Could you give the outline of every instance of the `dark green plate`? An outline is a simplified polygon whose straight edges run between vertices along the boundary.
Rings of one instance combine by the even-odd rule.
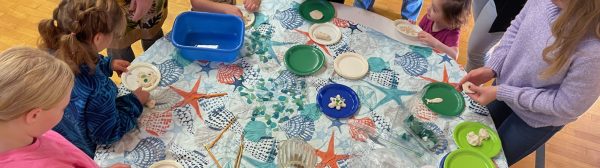
[[[307,0],[299,6],[299,10],[300,14],[304,19],[314,23],[323,23],[331,21],[335,16],[335,10],[332,4],[329,2],[325,0]],[[317,20],[312,18],[309,13],[314,10],[317,10],[323,13],[323,17],[322,18]]]
[[[448,84],[440,82],[436,82],[428,84],[424,88],[424,93],[422,98],[422,102],[431,110],[436,113],[448,116],[457,116],[462,113],[465,107],[465,102],[463,96],[452,86]],[[436,98],[442,98],[444,102],[438,103],[427,103],[426,99],[433,99]]]
[[[306,45],[296,45],[287,50],[284,57],[287,69],[293,73],[299,75],[309,75],[314,73],[321,69],[324,63],[325,59],[324,55],[322,51],[312,46]]]

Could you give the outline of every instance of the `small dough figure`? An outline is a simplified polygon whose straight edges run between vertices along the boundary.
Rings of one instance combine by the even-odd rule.
[[[472,94],[477,93],[470,89],[471,86],[474,86],[474,84],[470,82],[466,81],[468,82],[465,82],[462,86],[463,91],[468,94]]]
[[[490,137],[489,133],[486,129],[482,128],[480,128],[479,132],[479,136],[482,141],[485,140],[489,139]]]
[[[480,146],[481,144],[481,140],[479,136],[477,135],[472,131],[468,133],[466,137],[467,138],[467,142],[472,146]]]
[[[331,35],[329,35],[326,33],[324,33],[320,31],[316,31],[315,34],[314,32],[315,38],[323,40],[328,41],[332,40],[330,36]]]
[[[443,102],[443,99],[441,98],[435,98],[431,99],[426,99],[426,104],[431,104],[429,103],[434,104],[435,104]]]
[[[152,86],[158,79],[157,80],[158,76],[153,72],[139,72],[137,75],[137,83],[138,83],[140,87],[147,88]]]
[[[323,13],[321,11],[317,10],[314,10],[309,13],[310,17],[316,20],[319,20],[323,18]]]
[[[337,110],[341,110],[341,108],[345,108],[346,107],[345,100],[346,99],[341,98],[341,96],[340,95],[336,95],[336,97],[331,97],[330,100],[331,101],[328,105],[329,108],[335,108]]]

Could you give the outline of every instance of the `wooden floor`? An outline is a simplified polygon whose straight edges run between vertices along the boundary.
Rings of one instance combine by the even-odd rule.
[[[546,160],[547,167],[555,168],[564,167],[579,167],[583,168],[590,167],[600,167],[600,124],[600,103],[597,102],[592,108],[577,121],[567,126],[547,143]],[[0,4],[0,16],[2,23],[0,26],[0,51],[13,46],[20,45],[35,46],[38,39],[37,26],[38,21],[45,18],[49,18],[53,9],[60,0],[23,0],[19,1],[7,0],[3,0]],[[374,11],[391,19],[395,19],[399,18],[399,12],[401,5],[400,0],[378,0],[374,7]],[[171,30],[173,20],[177,14],[190,9],[189,1],[185,0],[170,0],[169,5],[169,14],[168,19],[163,26],[163,30],[167,32]],[[473,24],[471,19],[469,24],[463,27],[461,35],[459,63],[463,65],[466,61],[465,54],[469,32]],[[533,154],[512,167],[520,168],[533,167]],[[133,47],[137,54],[141,53],[141,45],[137,42]],[[429,6],[430,0],[425,0],[425,7]],[[353,0],[347,0],[346,4],[352,4]]]

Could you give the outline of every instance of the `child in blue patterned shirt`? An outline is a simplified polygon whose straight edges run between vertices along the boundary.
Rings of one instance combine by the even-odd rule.
[[[118,72],[127,71],[128,62],[123,60],[117,60],[102,56],[97,53],[108,47],[113,39],[113,35],[119,35],[124,27],[125,19],[123,11],[114,0],[62,0],[54,11],[52,19],[42,20],[39,24],[38,29],[41,35],[41,43],[40,48],[45,49],[67,63],[75,74],[75,82],[70,101],[65,110],[64,116],[54,130],[62,135],[92,158],[98,144],[109,144],[121,139],[123,135],[135,127],[143,108],[142,104],[148,101],[149,93],[139,89],[133,93],[117,98],[117,87],[110,78],[114,70]]]

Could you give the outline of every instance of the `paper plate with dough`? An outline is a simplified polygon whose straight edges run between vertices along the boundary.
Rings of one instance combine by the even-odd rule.
[[[368,72],[369,66],[367,61],[363,56],[356,53],[349,52],[338,55],[334,61],[334,69],[337,74],[347,79],[357,80],[365,76]]]
[[[418,37],[418,33],[422,31],[424,31],[417,25],[413,24],[406,20],[399,19],[399,20],[394,21],[394,25],[396,30],[402,34],[404,36],[410,39],[417,39]]]
[[[331,45],[336,43],[341,39],[342,35],[340,29],[336,26],[330,23],[324,23],[322,24],[315,24],[310,27],[309,31],[309,35],[311,39],[317,43],[325,45]]]
[[[491,158],[497,155],[501,151],[502,145],[500,139],[498,135],[494,130],[487,126],[483,124],[476,122],[462,122],[455,127],[453,133],[453,138],[457,146],[462,149],[472,149],[478,151],[482,153],[488,157]],[[471,131],[479,136],[482,135],[478,132],[482,129],[488,132],[489,138],[482,140],[480,145],[476,146],[469,144],[468,140],[468,136]]]
[[[173,160],[165,160],[157,162],[153,164],[148,168],[183,168],[183,165]]]
[[[160,81],[161,77],[160,72],[157,67],[151,64],[147,63],[134,63],[127,68],[128,72],[123,73],[121,78],[123,83],[127,89],[133,91],[142,86],[142,90],[150,91],[157,87]]]

